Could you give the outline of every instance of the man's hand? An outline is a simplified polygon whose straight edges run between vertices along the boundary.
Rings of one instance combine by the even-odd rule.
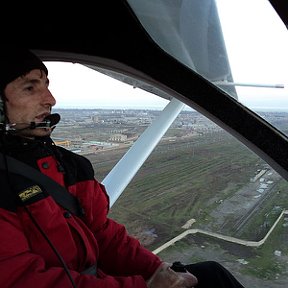
[[[169,288],[193,288],[198,282],[196,277],[190,273],[188,272],[177,272],[173,271],[170,267],[171,266],[169,263],[163,262],[148,281],[147,280],[147,284],[148,288],[164,288],[162,287]]]

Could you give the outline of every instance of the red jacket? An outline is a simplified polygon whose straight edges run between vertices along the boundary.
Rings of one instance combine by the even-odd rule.
[[[0,288],[24,288],[28,287],[47,288],[69,288],[73,287],[58,257],[49,244],[49,240],[61,256],[66,264],[77,287],[113,288],[128,287],[139,288],[146,287],[145,280],[149,278],[161,263],[160,258],[141,246],[137,240],[127,235],[125,227],[108,218],[109,200],[104,187],[94,179],[94,172],[91,164],[86,158],[63,149],[52,145],[50,141],[39,141],[14,146],[9,154],[35,167],[68,189],[73,195],[77,196],[85,212],[83,219],[73,215],[58,205],[50,195],[41,187],[42,192],[28,199],[24,205],[18,198],[18,193],[24,191],[19,183],[28,180],[14,175],[7,176],[6,171],[0,170],[1,191],[0,206]],[[93,275],[81,274],[81,272],[97,262],[97,277]],[[36,183],[29,183],[30,187]]]

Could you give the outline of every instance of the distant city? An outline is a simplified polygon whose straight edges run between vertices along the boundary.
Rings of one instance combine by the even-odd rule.
[[[105,149],[114,149],[125,146],[130,146],[153,121],[160,115],[161,111],[157,110],[141,109],[54,109],[53,112],[61,114],[61,119],[53,133],[53,139],[55,143],[82,155],[93,153]],[[166,133],[163,138],[168,137],[175,137],[199,135],[216,132],[223,129],[196,111],[182,111],[175,120],[169,129],[170,133]],[[260,115],[267,121],[274,125],[284,133],[288,122],[288,112],[261,112]]]
[[[114,149],[125,146],[130,146],[153,121],[160,115],[161,111],[157,110],[121,109],[55,109],[54,112],[61,114],[61,120],[53,133],[53,140],[57,144],[80,154],[87,154],[94,153],[100,150],[107,149]],[[197,112],[193,111],[183,111],[178,116],[170,128],[174,130],[174,136],[169,133],[165,134],[164,138],[167,137],[201,135],[222,129]]]

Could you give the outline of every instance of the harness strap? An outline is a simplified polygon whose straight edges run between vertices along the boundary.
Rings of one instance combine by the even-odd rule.
[[[84,215],[85,213],[82,207],[81,207],[78,199],[70,193],[62,186],[53,180],[36,169],[28,165],[23,162],[4,154],[0,152],[0,170],[8,170],[8,172],[20,175],[25,177],[44,187],[47,192],[52,196],[57,203],[69,211],[73,214],[80,217]]]

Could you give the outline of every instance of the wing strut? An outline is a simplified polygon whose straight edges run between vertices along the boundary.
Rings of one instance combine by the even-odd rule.
[[[102,182],[105,186],[110,199],[110,208],[114,204],[124,190],[153,150],[185,105],[174,97],[162,111],[160,115],[141,135],[133,145],[112,169]]]

